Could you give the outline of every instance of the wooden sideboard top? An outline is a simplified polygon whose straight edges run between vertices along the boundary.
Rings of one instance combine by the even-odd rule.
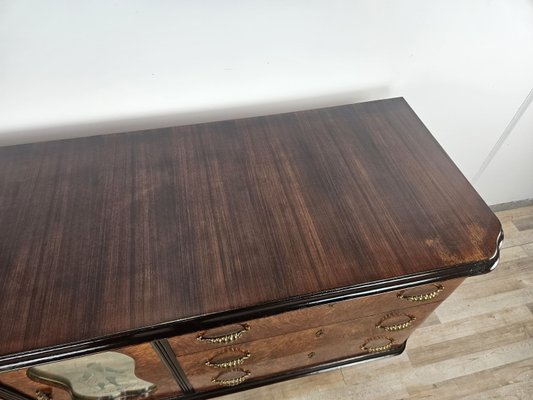
[[[207,315],[231,315],[232,310],[252,309],[261,304],[280,304],[365,286],[373,282],[392,282],[399,277],[437,276],[440,271],[487,262],[495,257],[501,224],[402,98],[300,112],[164,129],[22,145],[0,148],[0,362],[14,365],[17,353],[37,354],[43,349],[59,346],[55,353],[68,352],[68,343],[81,343],[87,348],[99,338],[127,336],[130,332],[149,335],[151,327],[174,321],[173,329],[179,333],[179,323],[199,320]]]

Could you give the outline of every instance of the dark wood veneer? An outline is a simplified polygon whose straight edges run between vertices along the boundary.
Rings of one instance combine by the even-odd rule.
[[[500,223],[402,98],[286,114],[140,132],[13,146],[0,148],[0,305],[0,335],[0,370],[190,332],[306,306],[488,271],[498,259],[497,247],[502,235]]]

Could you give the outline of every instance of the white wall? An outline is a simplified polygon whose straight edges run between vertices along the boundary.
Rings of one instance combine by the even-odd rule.
[[[48,1],[0,0],[0,145],[181,124],[310,108],[403,95],[469,179],[474,177],[533,86],[533,2],[524,0],[502,1],[348,1],[170,1]],[[489,204],[533,197],[533,122],[528,111],[499,151],[474,184]],[[521,173],[508,174],[513,168]]]
[[[530,102],[529,107],[518,121],[508,138],[497,152],[492,160],[476,182],[476,186],[478,190],[494,203],[501,203],[509,201],[509,199],[515,200],[522,199],[533,199],[533,107]]]

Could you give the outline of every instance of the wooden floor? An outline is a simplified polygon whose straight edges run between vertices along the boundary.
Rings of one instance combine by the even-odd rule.
[[[500,263],[494,271],[486,275],[469,278],[441,305],[409,339],[406,350],[402,355],[323,373],[223,397],[224,400],[266,399],[301,400],[388,399],[469,399],[533,399],[533,206],[496,212],[502,222],[505,236]]]

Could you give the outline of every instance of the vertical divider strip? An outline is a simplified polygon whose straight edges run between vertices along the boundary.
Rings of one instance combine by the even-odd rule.
[[[163,363],[167,368],[180,387],[184,394],[188,394],[196,392],[193,387],[192,387],[179,363],[175,354],[170,345],[166,339],[158,340],[150,342],[154,350],[158,355]]]

